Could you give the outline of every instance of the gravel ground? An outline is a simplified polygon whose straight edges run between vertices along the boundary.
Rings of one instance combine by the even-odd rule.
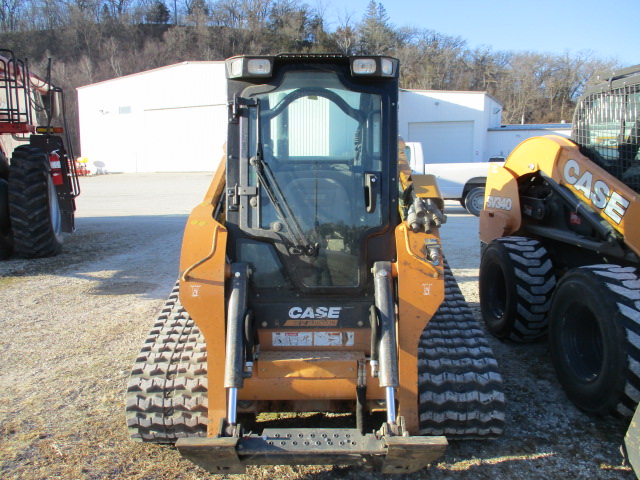
[[[179,479],[224,478],[207,474],[184,460],[170,447],[130,443],[125,425],[123,397],[130,369],[141,343],[176,279],[182,232],[188,211],[200,201],[212,175],[199,173],[116,175],[81,178],[83,193],[78,200],[77,233],[66,238],[62,256],[37,260],[13,259],[0,263],[0,308],[3,331],[0,345],[0,479]],[[555,379],[545,343],[513,347],[490,339],[502,370],[508,404],[506,433],[497,441],[452,443],[443,457],[430,468],[406,477],[413,479],[505,479],[574,478],[635,479],[618,451],[627,426],[622,420],[590,418],[575,409],[564,396]],[[448,204],[449,221],[442,229],[446,256],[477,319],[479,315],[477,284],[479,258],[478,221],[453,202]],[[348,479],[383,478],[351,467],[252,467],[247,475],[235,478]]]

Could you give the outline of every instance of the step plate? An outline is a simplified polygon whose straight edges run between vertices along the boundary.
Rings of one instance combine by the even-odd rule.
[[[182,438],[175,444],[183,456],[209,472],[234,474],[245,473],[246,465],[357,465],[373,468],[384,473],[409,473],[419,470],[441,456],[446,448],[447,442],[445,437],[418,437],[362,435],[357,429],[265,429],[262,435],[248,435],[241,438],[224,437],[216,438]]]

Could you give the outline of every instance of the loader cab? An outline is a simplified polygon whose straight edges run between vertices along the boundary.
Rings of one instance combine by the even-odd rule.
[[[266,294],[292,291],[309,295],[351,295],[371,289],[368,273],[375,261],[393,259],[392,242],[387,240],[397,222],[397,147],[398,61],[387,57],[350,57],[339,55],[280,55],[255,57],[241,56],[227,60],[229,123],[227,143],[226,224],[231,237],[229,254],[233,262],[246,262],[252,271],[251,287]]]
[[[592,87],[582,96],[574,114],[572,138],[580,147],[584,154],[619,180],[640,193],[640,157],[639,153],[640,137],[640,65],[613,72],[609,75],[597,77],[603,82]]]

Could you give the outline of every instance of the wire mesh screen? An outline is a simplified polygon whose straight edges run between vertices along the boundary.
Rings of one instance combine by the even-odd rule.
[[[636,191],[640,193],[640,157],[638,153],[640,122],[640,77],[635,78],[636,83],[619,88],[593,94],[583,99],[576,111],[574,119],[572,136],[575,142],[580,146],[583,153],[607,171]]]

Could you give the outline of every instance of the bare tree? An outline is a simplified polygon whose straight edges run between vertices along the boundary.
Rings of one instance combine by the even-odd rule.
[[[18,29],[20,22],[21,15],[24,5],[23,0],[0,0],[0,31],[5,32],[12,32]]]

